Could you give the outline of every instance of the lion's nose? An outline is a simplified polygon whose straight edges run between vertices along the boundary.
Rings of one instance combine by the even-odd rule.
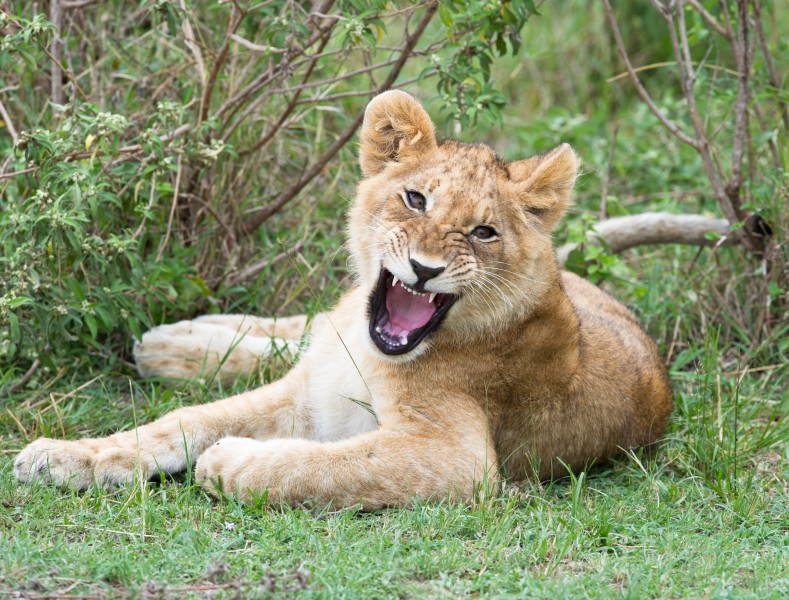
[[[414,259],[410,259],[410,263],[417,277],[417,281],[415,287],[416,290],[420,290],[424,288],[425,283],[429,280],[437,276],[445,270],[445,267],[429,267],[420,263]]]

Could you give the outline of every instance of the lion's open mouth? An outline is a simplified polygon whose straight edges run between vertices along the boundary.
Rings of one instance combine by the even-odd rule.
[[[378,348],[385,354],[394,355],[407,353],[420,344],[426,336],[439,326],[452,304],[457,300],[458,296],[450,294],[426,292],[420,293],[397,281],[387,269],[383,268],[369,301],[370,317],[369,331],[372,339]]]

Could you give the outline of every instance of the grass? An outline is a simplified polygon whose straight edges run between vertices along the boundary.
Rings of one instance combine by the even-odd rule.
[[[206,401],[247,386],[247,381],[223,391],[192,381],[171,387],[110,374],[68,394],[57,390],[76,389],[79,376],[57,382],[50,393],[36,393],[0,415],[0,548],[0,593],[45,597],[232,597],[289,596],[295,592],[304,597],[616,597],[782,598],[789,594],[789,469],[787,369],[783,365],[745,373],[743,365],[722,365],[723,343],[713,334],[707,341],[681,350],[672,373],[676,394],[676,408],[664,443],[652,453],[637,452],[567,479],[547,483],[509,482],[502,493],[477,505],[419,504],[409,509],[362,514],[352,510],[316,513],[294,508],[275,509],[212,501],[187,475],[115,490],[92,489],[82,494],[44,486],[19,487],[10,473],[13,454],[37,435],[76,437],[101,434],[154,418],[185,403]]]
[[[258,375],[226,389],[201,382],[173,384],[138,379],[118,347],[129,349],[130,333],[118,330],[102,349],[85,351],[65,366],[40,369],[26,386],[0,401],[0,598],[201,597],[450,597],[783,598],[789,596],[789,324],[775,297],[771,325],[764,320],[764,277],[737,249],[703,250],[668,247],[636,250],[606,266],[603,285],[633,309],[668,358],[677,403],[664,442],[651,453],[637,452],[566,479],[547,483],[509,482],[501,494],[475,506],[428,504],[370,514],[276,509],[212,500],[186,475],[114,490],[93,489],[83,493],[41,486],[19,487],[11,473],[13,456],[38,435],[68,438],[103,435],[149,421],[179,406],[210,401],[280,375],[277,366],[263,365]],[[553,8],[548,2],[539,8],[545,15],[528,26],[521,55],[495,64],[492,72],[510,99],[502,128],[469,128],[459,133],[465,139],[487,140],[507,159],[549,149],[562,141],[573,143],[585,160],[575,208],[558,237],[565,238],[585,215],[597,212],[602,179],[609,177],[609,214],[656,210],[715,213],[697,156],[671,138],[622,83],[604,83],[618,68],[598,7]],[[349,147],[314,192],[269,222],[246,243],[253,263],[303,242],[299,256],[265,267],[257,276],[202,300],[201,309],[268,314],[319,310],[332,303],[348,280],[341,247],[342,213],[351,195],[355,174]],[[264,156],[251,156],[243,166],[249,174],[231,202],[257,203],[270,182]],[[651,20],[633,21],[647,63],[662,43]],[[127,85],[148,76],[143,44],[126,42],[117,50],[134,58]],[[132,114],[147,96],[130,93],[112,101],[114,112]],[[300,145],[314,152],[324,127],[321,120],[299,136]],[[220,265],[226,257],[208,242],[189,256]],[[123,31],[123,5],[103,3],[95,11],[117,8],[107,25]],[[22,373],[0,362],[0,381],[16,381]],[[617,149],[607,167],[613,128],[619,128]],[[647,82],[659,91],[665,82],[656,71]],[[225,198],[221,176],[215,184],[217,202]],[[433,86],[409,88],[429,99]],[[442,125],[444,135],[457,135],[450,124]],[[204,237],[221,239],[208,228]],[[158,78],[166,72],[150,65]]]

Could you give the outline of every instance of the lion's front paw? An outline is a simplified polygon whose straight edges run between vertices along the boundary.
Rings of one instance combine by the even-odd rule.
[[[84,489],[90,486],[93,481],[94,468],[96,464],[96,454],[93,449],[78,441],[51,440],[47,438],[40,438],[29,445],[15,458],[13,469],[14,475],[20,482],[31,483],[36,481],[68,486],[78,489]]]
[[[206,450],[197,460],[195,472],[197,480],[211,495],[218,496],[222,491],[240,496],[248,484],[249,475],[253,467],[251,458],[258,454],[261,443],[250,439],[229,437],[221,440]]]

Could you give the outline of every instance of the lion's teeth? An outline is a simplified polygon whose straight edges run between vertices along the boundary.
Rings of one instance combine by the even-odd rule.
[[[375,329],[376,332],[380,334],[382,332],[382,328],[379,326],[378,325]]]
[[[429,299],[429,303],[433,303],[435,298],[437,294],[438,293],[430,293]]]
[[[399,280],[398,280],[397,276],[394,276],[393,274],[393,278],[392,287],[396,286]]]

